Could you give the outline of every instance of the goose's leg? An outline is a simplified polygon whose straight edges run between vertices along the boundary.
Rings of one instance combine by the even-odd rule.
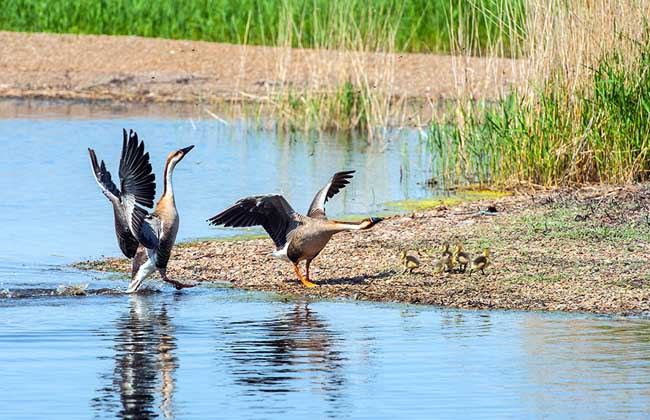
[[[135,293],[140,287],[142,283],[151,273],[155,272],[155,262],[150,257],[149,253],[143,248],[140,248],[133,261],[132,272],[132,279],[125,293]]]
[[[130,283],[128,289],[127,287],[126,293],[135,293],[140,287],[145,278],[155,271],[155,266],[149,259],[145,263],[140,266],[135,275]]]
[[[312,288],[313,287],[317,286],[316,284],[311,282],[307,279],[303,277],[297,264],[294,263],[294,270],[304,287]],[[307,273],[308,271],[308,262],[307,264]]]
[[[182,282],[168,278],[166,274],[166,268],[159,268],[159,272],[162,278],[162,280],[173,285],[177,290],[180,290],[184,288],[189,288],[197,286],[198,282],[185,283],[187,282]]]

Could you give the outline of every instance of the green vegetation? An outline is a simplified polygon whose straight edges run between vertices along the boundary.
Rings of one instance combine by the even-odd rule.
[[[586,220],[576,219],[577,215],[592,215],[593,208],[587,206],[577,206],[572,208],[562,207],[556,207],[544,212],[530,214],[522,216],[517,220],[513,222],[525,230],[526,232],[521,236],[532,240],[541,237],[558,240],[584,241],[592,244],[601,241],[611,242],[617,246],[625,246],[635,242],[643,243],[650,234],[650,225],[642,220],[624,216],[617,220],[609,220],[605,221],[595,216],[586,218]],[[617,211],[610,205],[607,213]],[[635,213],[634,210],[626,210],[631,214]]]
[[[489,199],[497,199],[509,195],[508,193],[489,190],[469,190],[467,191],[461,191],[447,197],[440,197],[428,199],[395,201],[387,203],[387,207],[391,209],[398,210],[402,212],[419,211],[435,208],[442,205],[447,206],[451,206],[458,205],[459,203]]]
[[[521,25],[509,31],[503,31],[497,18],[507,12],[519,23],[524,21],[523,0],[379,0],[370,2],[355,0],[241,0],[192,0],[184,2],[169,0],[4,0],[0,9],[0,29],[15,31],[121,35],[128,35],[252,44],[303,47],[338,47],[337,41],[348,36],[345,31],[353,26],[363,45],[372,49],[423,52],[454,50],[456,37],[462,37],[464,46],[470,46],[476,51],[492,47],[504,36],[506,45],[511,45],[510,39],[520,36]],[[387,32],[395,32],[393,43],[389,45],[382,43]]]
[[[509,185],[522,183],[549,186],[598,182],[614,183],[650,180],[650,30],[641,10],[639,18],[625,21],[611,19],[612,31],[605,27],[588,28],[589,18],[602,22],[602,16],[595,16],[591,8],[581,17],[579,6],[563,6],[577,13],[579,19],[586,19],[578,27],[575,22],[566,23],[581,29],[555,27],[558,37],[539,48],[531,58],[531,67],[540,69],[540,73],[527,90],[509,94],[501,103],[493,104],[470,101],[462,102],[447,118],[432,124],[427,135],[429,145],[441,158],[441,173],[450,181]],[[572,50],[573,39],[584,36],[593,37],[594,43],[577,52]],[[564,57],[555,55],[561,47]]]

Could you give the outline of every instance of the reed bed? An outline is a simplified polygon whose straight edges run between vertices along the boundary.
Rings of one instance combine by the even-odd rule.
[[[425,138],[441,160],[440,172],[449,182],[510,185],[523,183],[547,186],[601,182],[620,183],[649,180],[650,174],[650,33],[647,19],[650,14],[650,6],[647,2],[632,0],[595,0],[587,2],[579,0],[532,0],[528,6],[527,36],[521,46],[528,59],[529,83],[517,90],[504,95],[504,100],[494,105],[478,101],[460,101],[447,117],[432,124]]]
[[[371,142],[378,138],[383,138],[387,128],[418,124],[424,106],[438,107],[429,102],[425,91],[419,98],[409,98],[394,87],[395,65],[406,45],[403,36],[404,23],[413,21],[413,5],[408,2],[396,4],[379,2],[377,7],[365,7],[363,17],[359,19],[359,3],[336,0],[322,6],[311,20],[292,8],[292,3],[287,3],[283,10],[275,43],[282,47],[276,71],[272,77],[275,81],[261,101],[279,127],[286,130],[315,131],[333,130],[356,131]],[[426,11],[436,2],[423,3],[419,22],[413,26],[415,32],[423,23],[436,26],[445,33],[448,48],[463,51],[466,57],[474,54],[498,57],[519,55],[521,42],[525,37],[524,30],[525,9],[522,0],[485,0],[463,1],[450,0],[438,3],[438,12],[444,16],[443,20],[426,21]],[[291,85],[287,78],[295,51],[290,47],[309,47],[318,52],[310,66],[306,83],[302,86]],[[311,41],[307,44],[301,44],[306,39]],[[246,32],[244,39],[249,40]]]

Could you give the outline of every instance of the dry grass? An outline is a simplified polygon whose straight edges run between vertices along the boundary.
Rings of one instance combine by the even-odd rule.
[[[431,147],[437,149],[446,171],[444,175],[457,182],[510,185],[517,184],[539,184],[549,187],[562,185],[605,182],[614,183],[646,181],[650,174],[650,30],[647,19],[650,14],[650,3],[631,0],[561,0],[532,0],[527,9],[527,28],[521,46],[528,63],[521,68],[529,73],[515,92],[507,95],[497,104],[474,100],[468,95],[441,121],[434,122],[429,133]]]
[[[327,13],[335,18],[322,28],[308,28],[315,33],[318,41],[310,46],[317,53],[307,70],[307,81],[300,90],[290,84],[290,75],[295,53],[290,47],[303,37],[304,21],[295,19],[295,14],[289,12],[281,17],[281,31],[277,39],[278,45],[285,47],[279,57],[276,72],[269,78],[279,81],[277,85],[269,86],[269,93],[262,97],[266,111],[271,110],[271,118],[279,127],[291,131],[356,130],[365,134],[370,142],[377,137],[382,138],[387,128],[409,126],[422,126],[429,122],[421,119],[437,113],[443,104],[430,91],[418,92],[419,102],[415,103],[396,86],[398,62],[402,57],[396,45],[399,26],[394,24],[402,19],[399,9],[387,9],[375,14],[369,12],[361,23],[357,21],[350,2],[332,2]],[[522,23],[525,12],[521,1],[488,1],[452,2],[445,9],[447,30],[452,52],[455,97],[474,97],[477,91],[493,90],[496,80],[502,80],[505,74],[517,74],[520,70],[516,61],[511,61],[511,68],[506,72],[503,68],[502,56],[517,57],[521,54]],[[476,68],[476,54],[482,57],[480,69]],[[500,93],[509,92],[510,84],[498,85],[504,89]],[[437,72],[435,68],[422,68],[423,72]],[[422,75],[412,74],[416,79]],[[277,86],[287,88],[278,90]]]
[[[624,65],[629,66],[637,65],[639,50],[636,44],[644,39],[650,14],[650,2],[643,0],[530,0],[528,15],[525,46],[529,60],[530,82],[527,87],[529,95],[534,95],[536,89],[548,82],[558,86],[558,90],[571,99],[578,91],[584,94],[584,88],[590,88],[594,69],[604,57],[614,52],[624,58]]]

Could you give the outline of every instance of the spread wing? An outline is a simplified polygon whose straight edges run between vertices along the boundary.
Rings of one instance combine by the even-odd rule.
[[[155,195],[155,179],[149,159],[149,154],[144,152],[144,143],[138,141],[137,133],[130,129],[128,140],[126,130],[123,130],[123,143],[122,154],[120,162],[119,173],[122,196],[121,201],[132,232],[136,238],[139,233],[143,221],[148,212],[140,206],[148,208],[152,208]]]
[[[353,169],[349,171],[337,172],[333,176],[329,183],[320,190],[318,192],[314,198],[310,206],[307,214],[309,217],[326,219],[326,216],[324,206],[328,199],[332,198],[335,195],[347,185],[355,172]]]
[[[209,223],[216,226],[221,225],[228,227],[248,227],[257,225],[261,225],[273,240],[277,248],[280,249],[286,245],[288,234],[301,224],[300,217],[291,207],[284,197],[280,195],[263,195],[261,196],[252,196],[238,200],[235,204],[218,214],[207,220]]]
[[[152,171],[148,153],[144,153],[144,143],[138,141],[137,134],[131,130],[127,138],[126,130],[123,130],[123,145],[119,171],[121,190],[114,184],[110,173],[106,168],[104,160],[99,161],[93,149],[88,149],[94,176],[104,195],[112,202],[114,209],[116,234],[120,248],[126,257],[131,258],[135,255],[139,242],[136,238],[141,228],[144,219],[149,212],[140,206],[152,207],[155,194],[155,176]]]

